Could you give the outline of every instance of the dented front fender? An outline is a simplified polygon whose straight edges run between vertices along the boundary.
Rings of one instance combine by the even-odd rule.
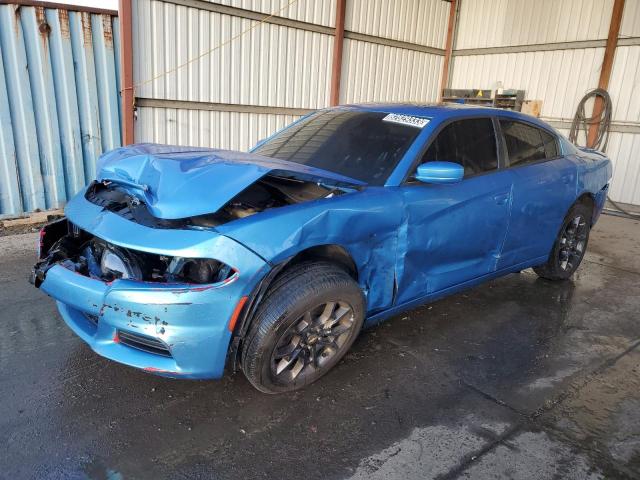
[[[369,187],[364,190],[329,199],[290,206],[286,208],[269,210],[257,215],[219,226],[217,230],[222,234],[238,241],[271,263],[276,264],[305,250],[319,245],[340,245],[350,254],[357,268],[359,283],[367,298],[368,311],[372,312],[390,307],[393,302],[397,257],[405,251],[406,236],[402,235],[402,226],[406,221],[402,198],[393,187]]]

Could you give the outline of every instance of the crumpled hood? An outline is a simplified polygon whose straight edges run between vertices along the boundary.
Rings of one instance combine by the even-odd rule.
[[[150,144],[137,144],[112,150],[101,157],[98,164],[97,180],[117,183],[144,201],[154,216],[163,219],[176,219],[214,213],[240,192],[268,173],[341,186],[360,186],[365,184],[354,179],[320,169],[255,154],[223,150]]]

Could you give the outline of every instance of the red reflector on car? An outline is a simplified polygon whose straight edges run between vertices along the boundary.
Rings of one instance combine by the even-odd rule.
[[[38,252],[38,258],[42,258],[43,254],[47,252],[43,252],[44,244],[44,238],[46,234],[45,229],[46,228],[42,228],[39,233]]]
[[[239,301],[234,310],[228,325],[229,332],[233,332],[238,318],[242,310],[242,309],[248,298],[247,296],[243,296]]]

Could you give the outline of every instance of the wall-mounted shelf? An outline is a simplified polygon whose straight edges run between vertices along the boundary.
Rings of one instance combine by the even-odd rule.
[[[504,90],[500,93],[493,94],[492,90],[474,89],[443,89],[443,93],[442,98],[443,102],[447,102],[488,106],[519,111],[521,110],[525,92],[524,90]]]

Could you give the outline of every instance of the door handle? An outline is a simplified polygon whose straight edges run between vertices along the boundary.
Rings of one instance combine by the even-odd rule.
[[[493,198],[498,205],[502,205],[506,204],[509,198],[509,193],[504,193],[502,194],[498,194],[493,197]]]
[[[569,174],[566,174],[561,177],[564,184],[569,184],[573,179],[573,175]]]

